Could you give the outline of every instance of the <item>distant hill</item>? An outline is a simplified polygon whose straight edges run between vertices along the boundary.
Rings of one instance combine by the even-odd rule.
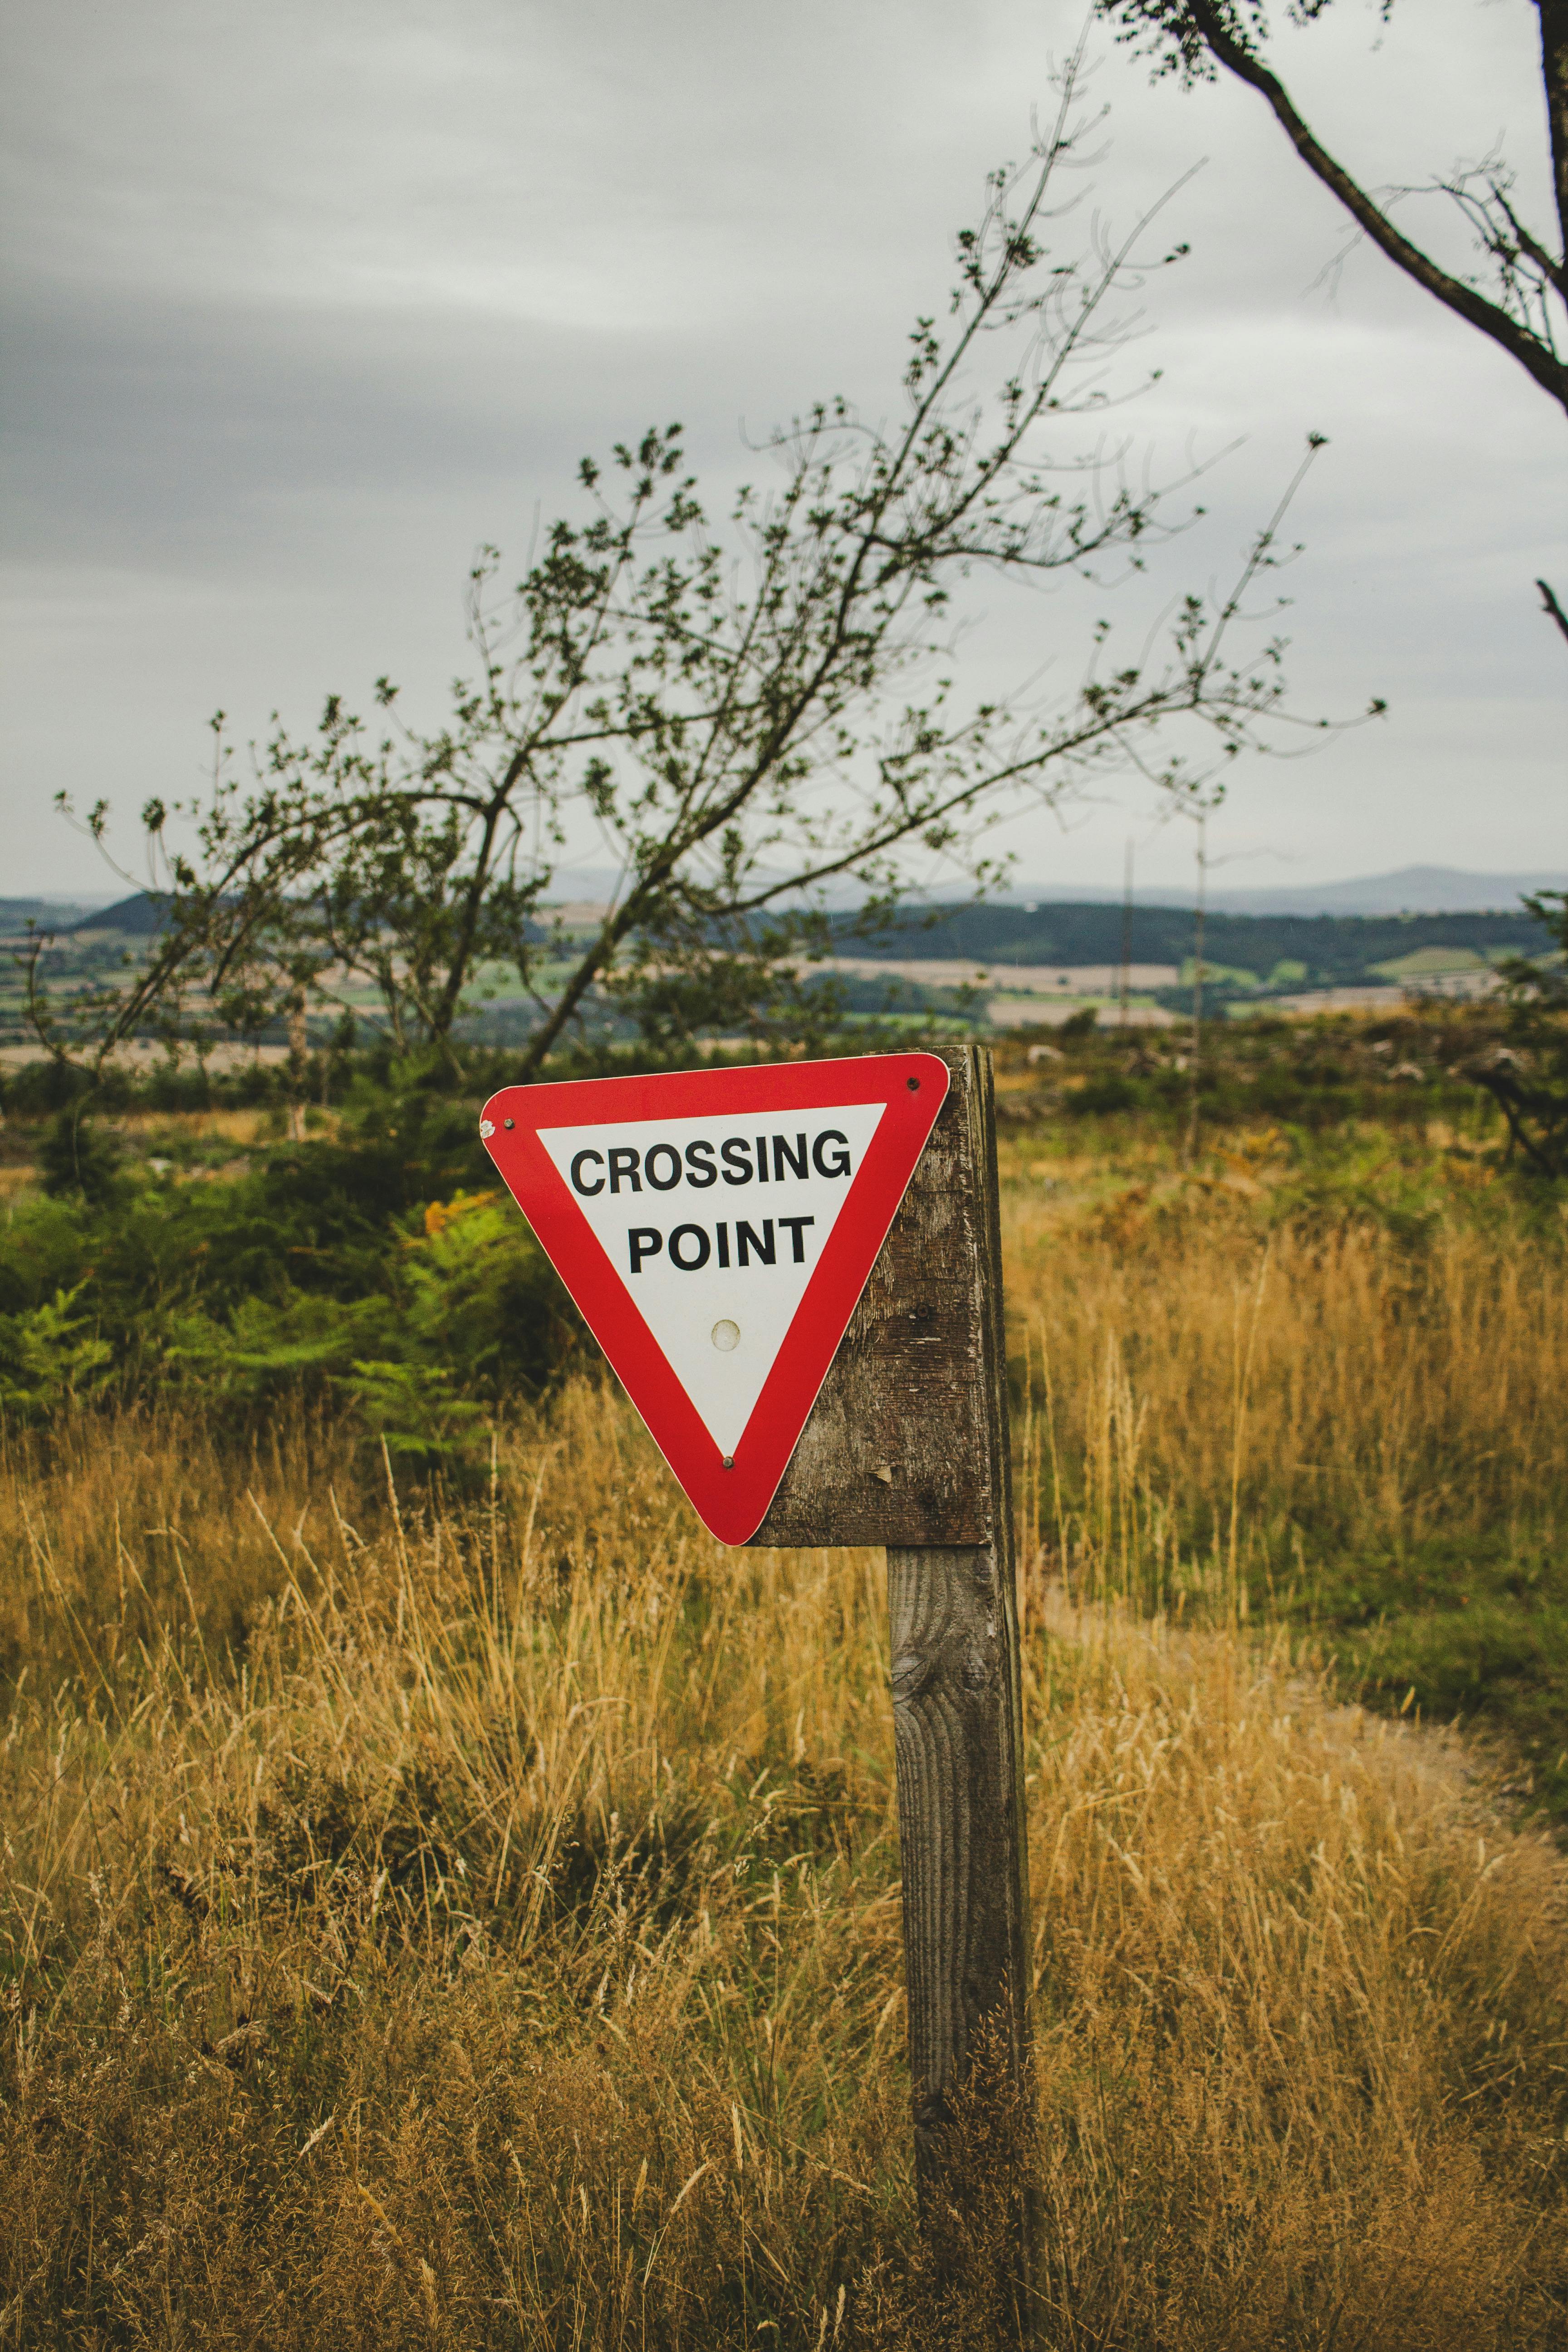
[[[1210,890],[1209,905],[1228,912],[1264,915],[1343,914],[1371,916],[1517,909],[1519,898],[1528,893],[1568,888],[1568,870],[1488,874],[1433,866],[1412,866],[1384,875],[1330,883],[1250,889],[1217,887]],[[1016,887],[1006,894],[1010,902],[1105,903],[1114,895],[1102,888],[1042,884]],[[1185,907],[1192,905],[1192,887],[1157,886],[1133,891],[1136,906]]]
[[[1342,914],[1349,916],[1481,912],[1515,909],[1521,896],[1568,887],[1568,872],[1550,871],[1513,874],[1479,874],[1440,866],[1412,866],[1384,876],[1348,880],[1337,884],[1253,890],[1220,890],[1215,902],[1230,911],[1259,914]]]
[[[1251,888],[1220,887],[1210,891],[1210,905],[1235,913],[1388,915],[1517,909],[1520,897],[1544,889],[1568,888],[1568,869],[1489,874],[1436,866],[1415,865],[1386,874],[1332,882]],[[1118,895],[1102,886],[1064,885],[1044,878],[1011,887],[1005,896],[1009,904],[1106,904]],[[584,866],[560,869],[551,893],[552,900],[602,902],[615,895],[618,878],[614,869]],[[1184,907],[1193,903],[1190,885],[1144,887],[1134,890],[1134,904],[1151,907]],[[853,891],[847,891],[834,903],[842,908],[858,903]],[[939,904],[956,894],[938,893],[928,903]]]
[[[1568,887],[1568,878],[1544,874],[1484,877],[1437,867],[1412,866],[1388,876],[1330,886],[1315,894],[1344,902],[1436,898],[1465,902],[1414,913],[1385,905],[1305,908],[1288,902],[1314,894],[1282,891],[1219,895],[1209,904],[1205,962],[1275,992],[1292,987],[1355,985],[1472,970],[1507,954],[1541,952],[1552,943],[1518,901],[1523,890]],[[1137,898],[1129,911],[1114,901],[1063,894],[1047,900],[1021,898],[911,908],[884,931],[859,939],[849,909],[834,917],[847,952],[868,958],[1068,967],[1119,965],[1125,949],[1132,964],[1186,966],[1195,951],[1194,918],[1191,903]],[[0,900],[0,936],[17,937],[30,918],[54,932],[151,939],[162,926],[163,902],[156,894],[138,893],[100,908],[39,899]]]
[[[50,897],[0,898],[0,937],[15,937],[25,933],[30,924],[39,930],[62,931],[72,929],[91,917],[94,902],[89,898],[71,900]]]
[[[1210,909],[1205,929],[1205,962],[1251,973],[1265,983],[1348,985],[1384,977],[1379,968],[1417,958],[1417,968],[1451,970],[1501,954],[1540,952],[1551,944],[1541,926],[1516,906],[1506,912],[1375,916],[1252,914]],[[861,957],[966,960],[993,968],[1005,964],[1077,966],[1117,964],[1121,959],[1124,923],[1130,961],[1183,966],[1195,950],[1193,909],[1135,904],[1126,918],[1121,906],[1103,902],[1015,905],[985,902],[909,916],[871,938],[855,940],[854,952]]]
[[[116,901],[100,901],[89,897],[75,900],[55,898],[0,898],[0,937],[21,935],[31,922],[37,929],[60,934],[103,930],[135,937],[152,936],[161,926],[161,900],[153,894],[137,893]]]
[[[101,908],[91,911],[71,928],[79,931],[111,930],[128,936],[142,937],[152,936],[163,926],[163,901],[158,896],[149,893],[138,893]]]
[[[1266,917],[1336,915],[1363,917],[1500,912],[1517,919],[1521,897],[1545,889],[1568,888],[1568,870],[1489,875],[1434,866],[1412,866],[1389,874],[1328,884],[1250,890],[1217,888],[1210,892],[1210,908],[1216,912]],[[160,927],[160,899],[153,894],[137,893],[110,905],[37,898],[0,899],[0,935],[24,930],[28,919],[55,930],[111,930],[132,937],[151,937]],[[1048,909],[1106,908],[1114,896],[1102,888],[1043,884],[1016,887],[988,907],[1029,914]],[[611,896],[617,878],[609,868],[563,868],[552,898],[596,901]],[[1135,909],[1191,910],[1190,890],[1157,887],[1134,891]]]

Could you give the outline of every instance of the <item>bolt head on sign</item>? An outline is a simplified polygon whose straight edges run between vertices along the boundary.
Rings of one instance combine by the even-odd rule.
[[[493,1161],[704,1524],[724,1543],[744,1544],[763,1520],[948,1091],[949,1070],[937,1055],[909,1054],[503,1088],[485,1105],[479,1130]]]

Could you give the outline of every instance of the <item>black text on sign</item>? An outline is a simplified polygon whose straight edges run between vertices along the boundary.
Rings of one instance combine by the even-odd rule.
[[[586,1128],[540,1128],[539,1138],[612,1262],[622,1270],[640,1312],[722,1454],[733,1454],[885,1110],[874,1101],[826,1108],[804,1121],[760,1123],[753,1118],[670,1119]]]

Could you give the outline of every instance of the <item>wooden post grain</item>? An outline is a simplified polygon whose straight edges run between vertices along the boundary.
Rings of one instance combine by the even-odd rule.
[[[1030,2220],[1019,2126],[1027,2114],[1029,1947],[1019,1657],[991,1058],[983,1047],[948,1054],[953,1085],[770,1514],[753,1540],[760,1544],[886,1543],[917,2179],[928,2223],[945,2225],[994,2193],[997,2155],[1012,2168],[1004,2298],[1019,2336],[1026,2330]]]

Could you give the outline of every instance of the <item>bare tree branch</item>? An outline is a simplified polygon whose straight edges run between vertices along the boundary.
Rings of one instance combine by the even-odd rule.
[[[1546,581],[1539,578],[1535,583],[1542,595],[1543,609],[1555,623],[1564,637],[1568,639],[1568,617],[1552,588]]]
[[[1182,11],[1195,27],[1207,52],[1231,74],[1258,91],[1267,100],[1301,159],[1319,180],[1332,192],[1367,236],[1402,270],[1452,311],[1508,352],[1568,414],[1568,367],[1545,339],[1468,284],[1448,273],[1402,233],[1384,211],[1321,144],[1300,113],[1286,89],[1211,0],[1182,0]],[[1542,0],[1542,40],[1547,40],[1547,17],[1553,0]],[[1549,263],[1553,283],[1561,287],[1563,262]],[[1560,60],[1560,70],[1568,75],[1567,58]],[[1556,0],[1555,14],[1567,14]],[[1559,135],[1555,113],[1552,136]]]

